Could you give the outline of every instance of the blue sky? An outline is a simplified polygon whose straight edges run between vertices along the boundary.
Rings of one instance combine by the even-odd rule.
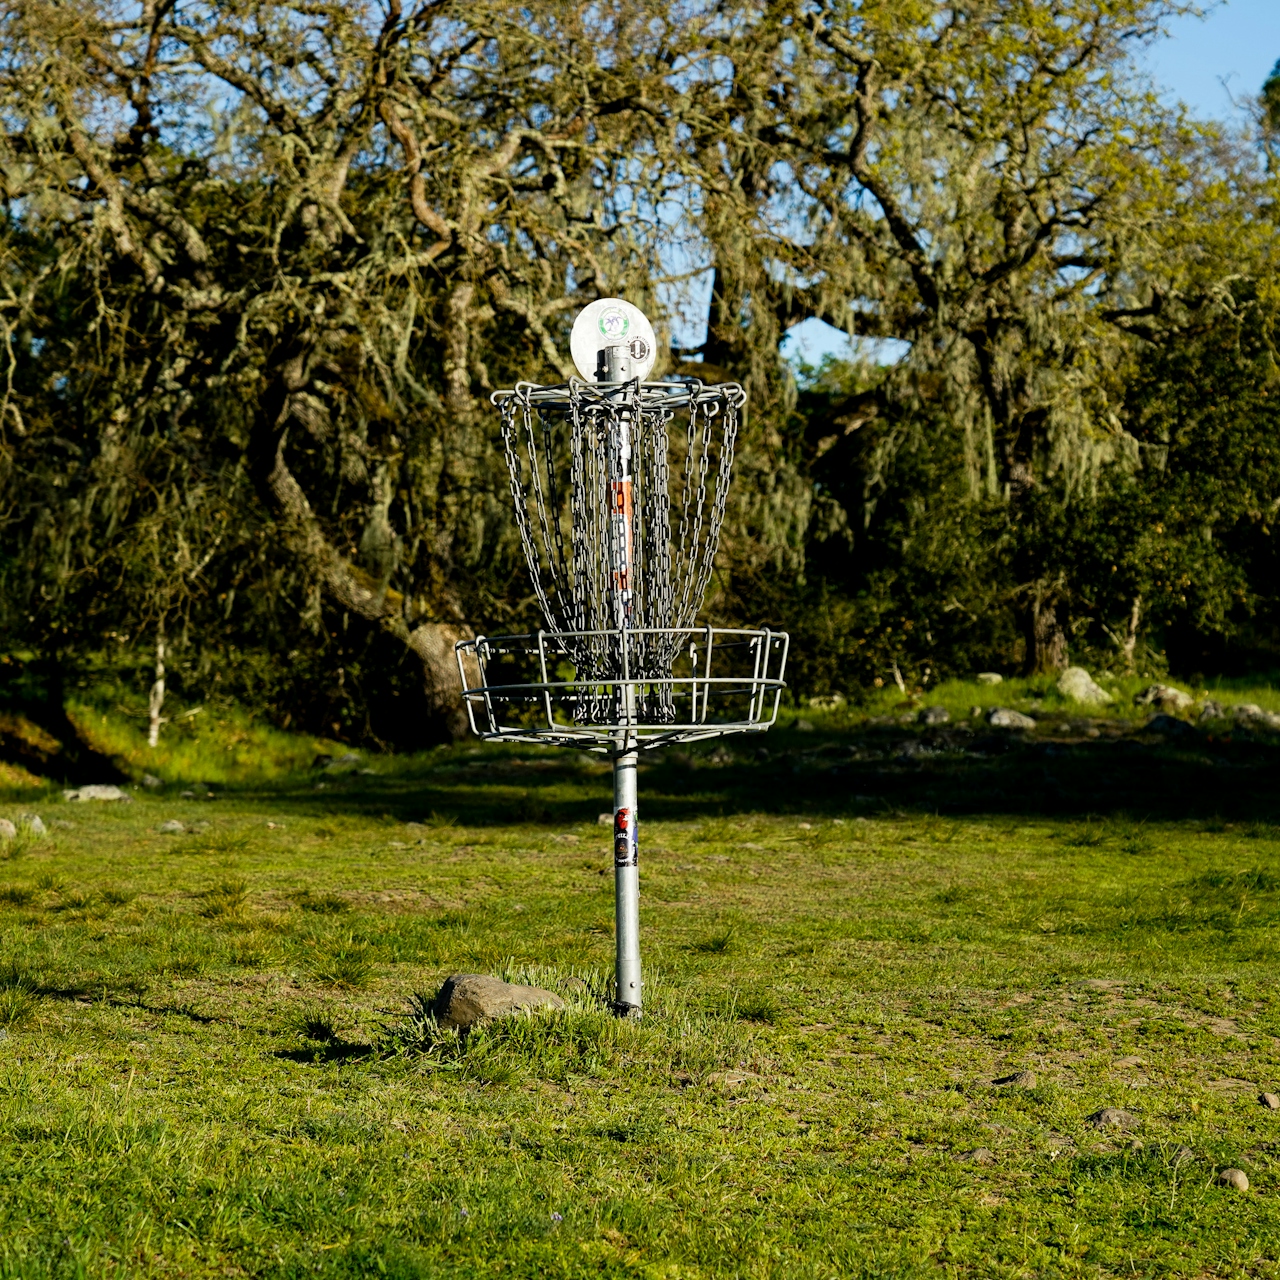
[[[1171,100],[1180,99],[1203,118],[1230,118],[1237,113],[1231,98],[1257,94],[1273,66],[1280,60],[1280,0],[1230,0],[1212,6],[1202,0],[1202,6],[1210,11],[1205,18],[1184,17],[1171,22],[1168,36],[1143,53],[1142,60]],[[782,348],[788,356],[816,363],[825,353],[847,349],[847,340],[837,331],[819,321],[808,321],[792,330]]]

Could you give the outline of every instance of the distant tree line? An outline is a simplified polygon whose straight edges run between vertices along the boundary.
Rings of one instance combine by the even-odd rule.
[[[1161,102],[1133,61],[1181,0],[752,0],[677,6],[652,0],[591,3],[148,0],[133,6],[2,0],[0,31],[0,650],[54,680],[97,667],[149,683],[161,657],[168,688],[188,698],[238,695],[286,725],[410,746],[458,731],[452,643],[470,630],[516,629],[536,618],[512,529],[488,393],[500,386],[568,377],[567,326],[588,300],[620,293],[660,319],[663,373],[742,381],[752,402],[710,614],[791,628],[797,693],[849,692],[893,677],[915,686],[982,667],[1051,671],[1080,658],[1121,668],[1168,661],[1186,673],[1276,662],[1280,621],[1276,171],[1280,78],[1267,81],[1248,127],[1201,124]],[[797,372],[779,354],[789,328],[816,317],[852,337],[856,355]]]

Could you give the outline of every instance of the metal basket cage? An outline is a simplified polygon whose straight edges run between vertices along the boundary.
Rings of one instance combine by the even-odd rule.
[[[611,752],[705,739],[733,733],[765,731],[775,722],[783,688],[789,637],[780,631],[706,627],[638,628],[484,637],[458,643],[456,651],[471,728],[482,739],[559,745]],[[661,675],[640,669],[657,642],[675,655]],[[577,658],[585,652],[592,654],[590,669],[582,670]],[[608,654],[607,674],[601,674],[599,656]]]

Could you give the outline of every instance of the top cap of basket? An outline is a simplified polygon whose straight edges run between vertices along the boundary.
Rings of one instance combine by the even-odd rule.
[[[622,299],[608,298],[591,302],[576,318],[570,338],[571,355],[583,381],[593,383],[648,378],[656,359],[656,342],[653,328],[646,316],[634,305]]]

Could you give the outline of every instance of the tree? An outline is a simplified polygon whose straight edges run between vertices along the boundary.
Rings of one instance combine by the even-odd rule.
[[[0,414],[14,499],[7,578],[10,634],[65,631],[89,592],[103,627],[121,624],[101,594],[109,571],[132,583],[132,624],[166,616],[165,592],[192,584],[142,547],[151,531],[177,545],[206,578],[221,573],[219,602],[284,575],[295,599],[313,583],[336,609],[381,629],[420,659],[429,702],[440,718],[457,723],[452,645],[475,613],[503,594],[485,579],[506,538],[502,478],[494,473],[481,403],[493,384],[547,369],[555,381],[569,372],[555,334],[580,303],[605,290],[645,297],[652,260],[650,205],[633,194],[648,178],[644,150],[631,144],[647,105],[625,50],[652,16],[640,6],[585,10],[432,0],[351,5],[246,0],[116,7],[15,0],[0,13],[5,295],[0,307],[9,370]]]
[[[1223,301],[1243,247],[1252,253],[1260,232],[1241,211],[1240,185],[1254,181],[1221,136],[1165,109],[1135,71],[1130,53],[1186,5],[1164,0],[984,0],[872,3],[831,0],[816,6],[796,3],[737,5],[708,40],[690,145],[713,178],[706,230],[715,264],[711,322],[701,354],[716,365],[745,370],[795,322],[816,316],[853,335],[904,343],[908,351],[891,375],[855,391],[810,425],[831,466],[850,455],[854,433],[873,420],[939,406],[961,442],[965,480],[974,501],[998,500],[1028,536],[1014,539],[1018,601],[1028,671],[1058,668],[1067,661],[1069,582],[1034,549],[1048,544],[1029,527],[1050,509],[1037,496],[1049,492],[1059,506],[1089,497],[1105,467],[1140,465],[1143,445],[1123,420],[1125,383],[1142,343],[1197,323]],[[863,504],[874,503],[882,476],[865,472]]]

